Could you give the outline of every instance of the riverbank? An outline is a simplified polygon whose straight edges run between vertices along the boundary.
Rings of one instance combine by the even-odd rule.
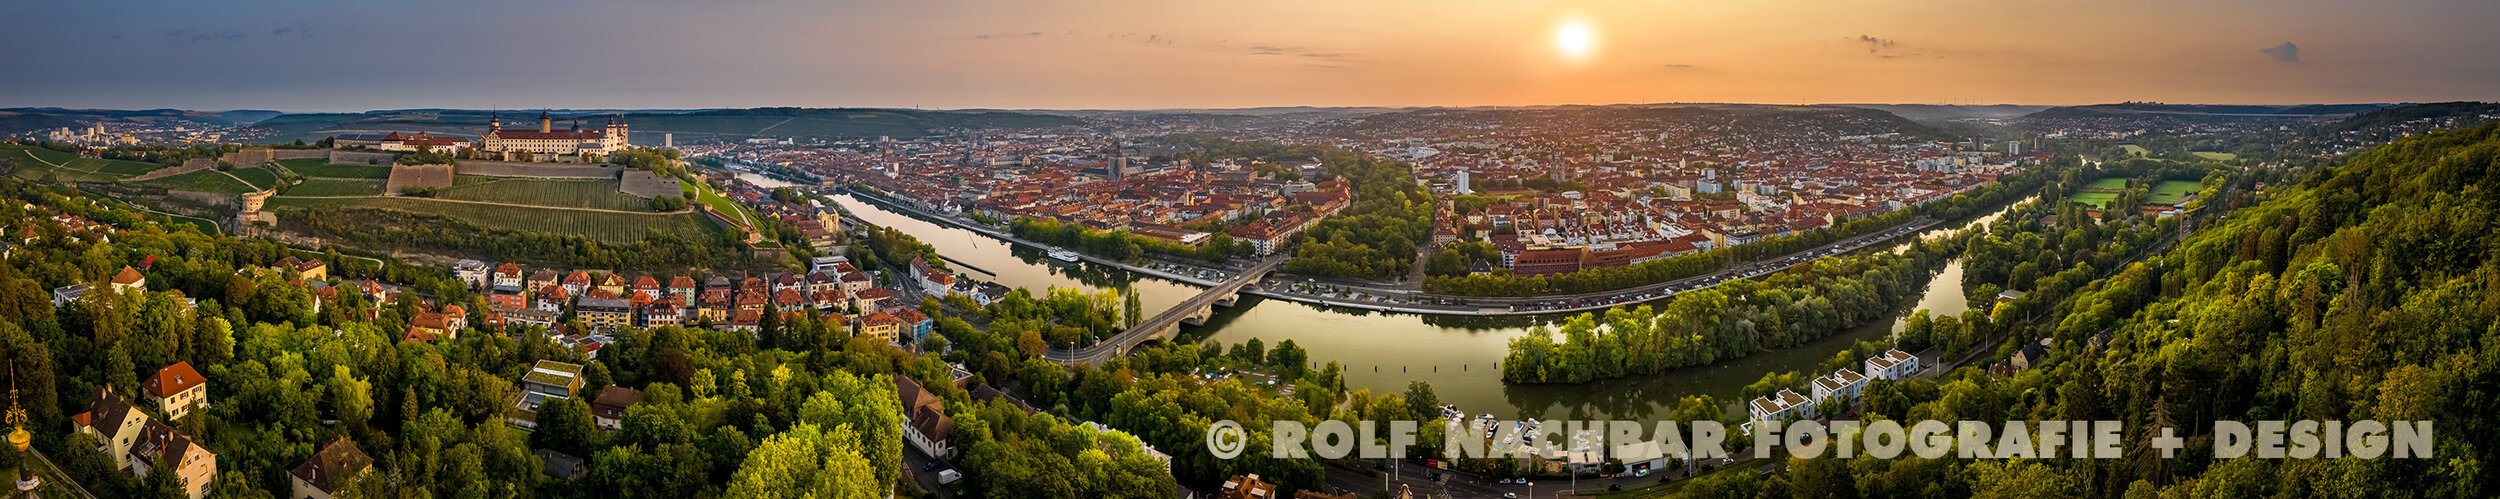
[[[1705,395],[1717,398],[1731,414],[1741,414],[1740,391],[1768,372],[1812,371],[1835,351],[1896,332],[1910,309],[1927,308],[1957,314],[1966,302],[1958,262],[1916,288],[1922,294],[1918,304],[1898,311],[1893,321],[1848,330],[1788,349],[1761,352],[1739,359],[1647,377],[1623,378],[1583,385],[1504,385],[1498,366],[1511,340],[1570,317],[1566,314],[1474,315],[1402,313],[1245,294],[1234,308],[1219,307],[1202,326],[1185,326],[1178,340],[1233,345],[1256,339],[1269,346],[1290,340],[1307,352],[1314,365],[1339,364],[1346,387],[1381,393],[1399,392],[1415,381],[1429,382],[1442,402],[1513,418],[1568,419],[1644,419],[1663,414],[1685,396]],[[1185,279],[1197,279],[1187,266],[1166,268],[1150,260],[1144,273],[1088,263],[1068,263],[1049,258],[1043,250],[1006,241],[857,194],[829,193],[829,202],[847,212],[846,222],[890,227],[914,235],[950,258],[976,264],[999,275],[998,284],[1037,290],[1052,287],[1075,287],[1086,293],[1126,289],[1137,290],[1148,311],[1173,307],[1205,290]],[[1948,220],[1916,234],[1931,234],[1995,220],[1994,214]],[[1858,251],[1881,251],[1879,244]],[[1908,238],[1893,238],[1893,246]]]
[[[1328,295],[1282,291],[1297,279],[1281,273],[1241,293],[1300,303],[1390,313],[1463,316],[1537,316],[1597,312],[1620,306],[1632,306],[1665,300],[1680,292],[1712,286],[1732,280],[1757,278],[1813,262],[1817,258],[1845,253],[1889,242],[1901,236],[1918,233],[1945,222],[1930,218],[1922,218],[1883,231],[1855,237],[1774,259],[1754,262],[1713,273],[1613,291],[1542,297],[1504,298],[1468,297],[1330,284],[1339,288],[1360,289],[1386,301],[1343,299]],[[938,214],[871,190],[855,189],[845,185],[836,189],[908,215],[967,230],[1013,244],[1046,250],[1057,247],[1019,238],[1005,231],[956,216]],[[1078,253],[1082,261],[1202,287],[1215,285],[1213,281]],[[1417,304],[1418,301],[1457,302],[1455,306]],[[1220,272],[1234,272],[1240,269],[1229,265]],[[1304,277],[1304,283],[1315,282]]]

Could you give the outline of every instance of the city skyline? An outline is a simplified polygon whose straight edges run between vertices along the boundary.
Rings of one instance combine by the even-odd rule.
[[[297,112],[421,108],[706,108],[778,106],[958,109],[1172,109],[1176,108],[1502,106],[1685,102],[2010,104],[2061,105],[2138,101],[2233,104],[2420,102],[2500,98],[2500,61],[2477,55],[2500,38],[2476,22],[2500,13],[2500,5],[2442,1],[2279,4],[2232,0],[2179,5],[2132,1],[2097,5],[2019,5],[1951,0],[1910,4],[1767,2],[1733,5],[1560,2],[1170,4],[1158,2],[736,2],[719,5],[559,2],[512,5],[454,2],[418,6],[265,1],[210,5],[135,5],[115,2],[0,6],[11,19],[49,19],[0,33],[0,43],[30,48],[0,81],[0,107],[271,109]]]

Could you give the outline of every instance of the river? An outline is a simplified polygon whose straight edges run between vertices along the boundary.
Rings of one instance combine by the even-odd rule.
[[[1500,379],[1498,364],[1507,353],[1507,343],[1539,324],[1551,324],[1569,315],[1525,317],[1476,317],[1397,314],[1324,307],[1244,295],[1235,308],[1221,308],[1205,326],[1184,327],[1184,337],[1233,344],[1257,337],[1271,347],[1288,339],[1309,352],[1312,362],[1342,364],[1348,389],[1368,389],[1377,394],[1402,392],[1410,380],[1429,381],[1441,401],[1474,413],[1547,419],[1643,419],[1663,415],[1675,401],[1689,395],[1711,395],[1731,409],[1740,390],[1766,373],[1807,370],[1853,343],[1899,330],[1910,309],[1927,308],[1938,314],[1958,314],[1966,310],[1959,260],[1949,264],[1927,285],[1916,305],[1905,309],[1890,323],[1855,328],[1793,348],[1771,351],[1713,365],[1577,385],[1505,385]],[[1099,265],[1065,263],[1046,258],[1041,252],[893,210],[852,194],[839,194],[832,199],[862,222],[902,230],[935,247],[944,256],[997,274],[974,276],[1009,286],[1040,291],[1051,286],[1076,287],[1091,292],[1135,285],[1151,314],[1200,292],[1200,288]],[[1929,228],[1925,235],[1993,221],[2003,209],[1971,221]],[[788,184],[743,173],[739,177],[768,186]]]

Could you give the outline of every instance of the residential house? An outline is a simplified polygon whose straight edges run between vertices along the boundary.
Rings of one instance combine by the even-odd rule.
[[[506,413],[508,423],[526,429],[536,429],[536,412],[540,405],[552,399],[571,399],[583,384],[583,366],[550,360],[540,360],[522,378],[522,390],[514,396],[513,403]]]
[[[186,361],[176,363],[161,369],[145,381],[143,395],[147,402],[154,405],[170,419],[179,419],[193,410],[204,408],[208,401],[207,380]]]
[[[510,287],[521,290],[524,285],[522,269],[516,263],[504,263],[497,266],[492,275],[491,287]]]
[[[882,311],[869,313],[861,322],[860,334],[872,337],[887,343],[893,343],[898,340],[904,326],[901,320],[892,314]]]
[[[409,327],[403,337],[403,342],[433,342],[439,339],[448,339],[454,337],[455,330],[448,327],[448,322],[443,314],[436,312],[420,312],[410,320]]]
[[[854,307],[862,311],[872,310],[882,307],[888,299],[892,298],[892,292],[884,288],[875,288],[871,287],[851,294]]]
[[[927,455],[940,459],[952,458],[954,450],[949,442],[952,423],[946,412],[943,401],[936,395],[905,375],[895,373],[892,377],[905,419],[903,427],[906,441]]]
[[[684,314],[674,298],[655,302],[643,308],[644,327],[652,327],[682,325],[684,321]]]
[[[649,296],[652,301],[668,294],[667,290],[661,286],[657,279],[647,275],[636,278],[634,284],[629,288],[635,293],[628,293],[629,295],[637,293],[650,295]]]
[[[524,289],[540,289],[545,286],[561,284],[561,274],[551,269],[539,269],[533,273],[523,284]]]
[[[548,285],[539,288],[535,302],[535,308],[545,311],[561,313],[570,300],[570,292],[567,288],[557,285]]]
[[[1792,416],[1802,418],[1812,418],[1816,411],[1809,399],[1788,389],[1783,389],[1773,394],[1755,398],[1748,405],[1748,413],[1753,421],[1780,421]]]
[[[1860,396],[1869,378],[1857,372],[1843,368],[1830,374],[1816,378],[1812,384],[1812,398],[1818,403],[1838,397],[1844,403],[1850,402]]]
[[[490,270],[483,262],[472,259],[464,259],[456,262],[453,266],[455,278],[465,283],[471,289],[482,289],[490,286]]]
[[[618,297],[626,296],[628,288],[627,283],[621,276],[613,273],[607,273],[600,276],[597,280],[596,288]]]
[[[569,294],[580,295],[592,288],[593,281],[588,271],[576,270],[563,277],[562,285]]]
[[[152,418],[111,391],[110,386],[102,386],[88,404],[88,411],[71,416],[74,432],[94,436],[99,443],[97,450],[113,458],[116,467],[142,479],[154,471],[175,473],[190,498],[197,499],[205,495],[217,469],[216,456],[181,432]],[[169,462],[172,470],[152,470]]]
[[[110,284],[117,293],[142,292],[146,290],[146,277],[132,267],[125,266],[110,279]]]
[[[914,344],[923,340],[932,332],[934,322],[932,318],[914,309],[904,308],[898,310],[893,314],[900,324],[902,335]]]
[[[668,293],[677,297],[681,304],[687,304],[696,303],[697,294],[700,290],[695,280],[687,276],[680,275],[672,278],[667,289]]]
[[[488,291],[486,298],[490,305],[511,308],[527,308],[529,304],[525,294],[522,289],[517,286],[509,286],[497,284]]]
[[[1882,354],[1868,358],[1865,362],[1866,374],[1875,379],[1890,380],[1900,380],[1905,379],[1921,370],[1919,357],[1897,350],[1887,350]]]
[[[290,469],[291,494],[287,497],[309,499],[332,499],[334,494],[348,479],[371,470],[373,461],[352,442],[344,437],[334,437],[331,442],[323,446],[312,457]]]
[[[1276,485],[1262,481],[1259,475],[1253,474],[1229,478],[1221,485],[1217,497],[1219,499],[1275,499]]]
[[[72,284],[52,289],[53,304],[56,308],[66,306],[83,296],[92,287],[87,284]]]
[[[613,431],[621,429],[623,419],[627,410],[643,398],[643,393],[635,389],[618,386],[612,386],[600,390],[599,395],[590,406],[596,424],[600,429]]]
[[[630,326],[632,307],[627,300],[614,298],[584,297],[578,301],[575,308],[576,315],[587,328],[612,329]]]

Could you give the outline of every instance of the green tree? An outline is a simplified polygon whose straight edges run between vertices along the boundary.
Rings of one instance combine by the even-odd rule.
[[[727,488],[727,497],[751,498],[868,499],[882,496],[884,492],[870,464],[857,445],[858,438],[848,427],[837,427],[828,432],[811,423],[801,423],[790,430],[767,439],[750,454],[732,477]]]
[[[531,446],[541,448],[549,448],[577,456],[588,455],[596,447],[599,435],[585,402],[569,398],[553,398],[541,403],[535,414],[536,429],[531,435]]]

